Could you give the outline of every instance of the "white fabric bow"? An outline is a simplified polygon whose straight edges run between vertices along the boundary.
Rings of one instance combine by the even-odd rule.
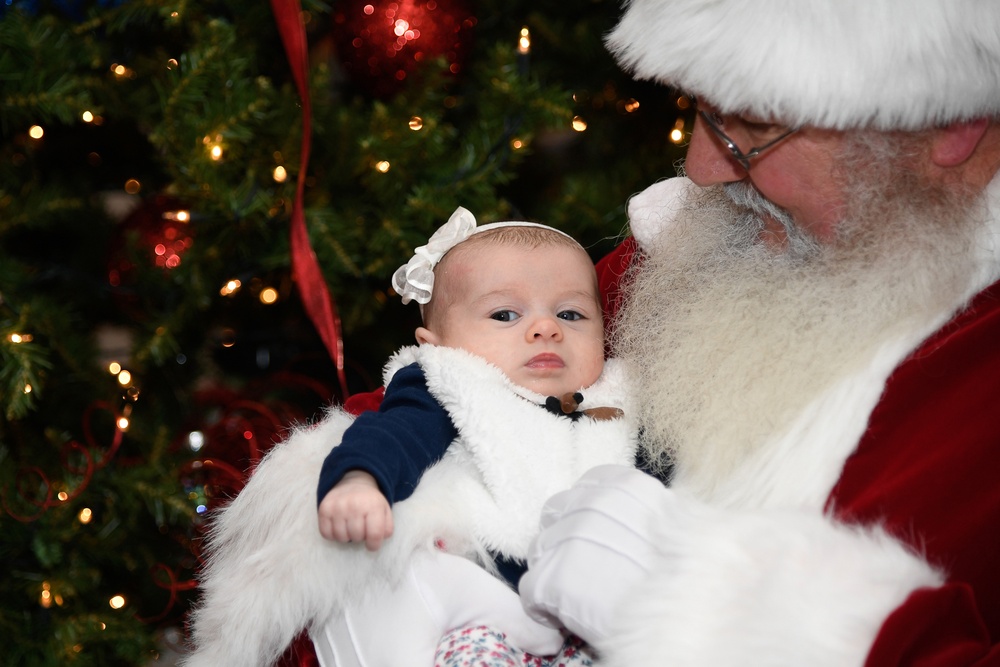
[[[432,294],[434,282],[434,268],[446,252],[469,237],[475,232],[477,223],[471,212],[462,207],[458,207],[446,223],[433,233],[426,244],[415,249],[413,257],[392,275],[392,287],[402,298],[402,302],[406,304],[413,300],[420,304],[428,303]]]

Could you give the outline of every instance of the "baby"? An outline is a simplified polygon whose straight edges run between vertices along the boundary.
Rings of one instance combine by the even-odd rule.
[[[377,550],[394,529],[390,502],[402,502],[415,490],[434,482],[420,476],[452,447],[455,458],[469,462],[479,486],[469,496],[469,502],[483,493],[488,500],[474,522],[477,561],[515,587],[523,568],[523,558],[537,525],[541,501],[590,466],[609,461],[631,462],[634,442],[619,408],[625,398],[617,391],[606,397],[613,405],[579,409],[581,402],[592,407],[592,390],[606,393],[611,386],[595,387],[604,369],[604,332],[596,276],[591,258],[574,239],[551,227],[525,222],[500,222],[477,227],[472,215],[462,207],[394,276],[393,285],[406,302],[415,300],[422,305],[423,325],[414,332],[419,346],[396,354],[380,411],[361,414],[326,460],[319,482],[319,529],[325,538],[341,542],[364,542],[369,550]],[[618,417],[618,437],[598,442],[574,442],[596,418]],[[536,418],[565,426],[567,450],[556,453],[531,425]],[[372,646],[387,636],[377,613],[364,614],[374,622]],[[400,609],[399,595],[376,603],[382,614],[387,607]],[[353,641],[362,664],[378,664],[364,657],[363,642]],[[396,658],[416,665],[412,646]],[[443,582],[425,578],[424,586],[441,586]],[[571,424],[585,415],[587,419],[574,428]],[[360,617],[348,610],[347,619]]]
[[[590,467],[606,463],[633,464],[638,436],[620,364],[603,358],[603,329],[595,270],[589,256],[575,240],[552,228],[528,222],[503,222],[478,227],[471,213],[460,208],[393,278],[394,287],[405,299],[422,303],[423,325],[415,331],[418,345],[397,350],[384,369],[385,395],[379,409],[353,418],[337,408],[315,427],[297,430],[262,461],[247,486],[214,523],[203,586],[204,602],[194,615],[193,632],[198,649],[188,665],[257,665],[270,663],[300,631],[307,628],[323,667],[376,667],[388,665],[433,665],[438,644],[451,630],[481,626],[503,634],[508,644],[538,656],[558,652],[564,635],[527,617],[514,588],[547,498],[570,487]],[[320,531],[315,527],[318,489]]]

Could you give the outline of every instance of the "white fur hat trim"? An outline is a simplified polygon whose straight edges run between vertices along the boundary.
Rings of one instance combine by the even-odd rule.
[[[748,113],[794,126],[808,125],[838,129],[861,128],[914,130],[962,120],[1000,115],[1000,2],[996,0],[627,0],[626,13],[605,41],[622,66],[639,78],[658,81],[709,100],[724,112]]]

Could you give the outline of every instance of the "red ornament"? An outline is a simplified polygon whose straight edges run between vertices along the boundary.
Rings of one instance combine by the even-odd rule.
[[[124,247],[129,243],[135,243],[143,261],[148,261],[148,265],[158,267],[166,271],[179,266],[183,255],[194,243],[190,224],[190,213],[178,200],[162,195],[157,195],[145,201],[121,223],[119,240],[115,245],[113,256],[108,268],[110,284],[115,287],[122,285],[136,268]]]
[[[447,60],[451,74],[458,74],[464,66],[473,30],[477,20],[461,0],[349,0],[339,4],[334,14],[333,37],[342,64],[356,84],[375,97],[386,98],[398,92],[408,78],[424,61],[442,56]]]

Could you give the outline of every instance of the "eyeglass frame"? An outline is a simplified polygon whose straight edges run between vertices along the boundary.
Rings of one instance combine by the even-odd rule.
[[[706,124],[722,142],[741,166],[749,173],[750,167],[750,160],[757,157],[766,150],[771,148],[800,129],[796,127],[792,127],[776,138],[759,147],[753,147],[745,154],[711,117],[709,112],[698,108],[698,113]]]

